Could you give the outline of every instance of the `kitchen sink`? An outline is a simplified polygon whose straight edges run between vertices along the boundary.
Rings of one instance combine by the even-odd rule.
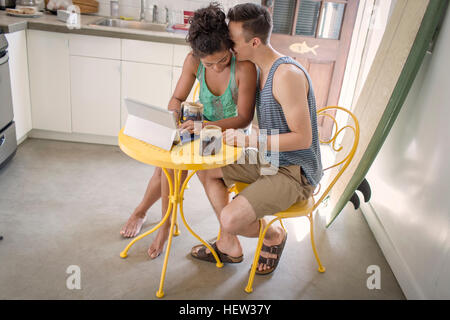
[[[132,20],[125,20],[109,18],[103,18],[90,25],[111,27],[118,28],[133,29],[137,30],[156,31],[166,31],[167,24],[161,24],[145,22],[138,21]]]

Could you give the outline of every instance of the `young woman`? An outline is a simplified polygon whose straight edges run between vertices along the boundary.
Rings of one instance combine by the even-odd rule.
[[[181,103],[186,100],[196,80],[200,83],[199,99],[204,106],[204,118],[211,124],[219,126],[224,130],[231,128],[246,128],[252,121],[254,114],[256,83],[256,69],[253,63],[237,61],[232,51],[233,43],[230,38],[226,21],[226,16],[218,3],[211,3],[208,7],[197,10],[192,18],[187,40],[192,50],[185,59],[182,72],[172,97],[169,102],[168,109],[180,113]],[[162,198],[162,215],[164,216],[168,207],[168,197],[169,191],[167,179],[160,168],[156,168],[143,198],[120,232],[123,237],[133,237],[138,234],[146,218],[146,212],[158,199]],[[160,255],[163,250],[164,244],[168,238],[170,223],[169,218],[166,224],[159,229],[157,236],[147,252],[152,259]],[[183,122],[180,127],[192,132],[194,125],[192,121]],[[183,182],[186,177],[186,172],[182,176]]]

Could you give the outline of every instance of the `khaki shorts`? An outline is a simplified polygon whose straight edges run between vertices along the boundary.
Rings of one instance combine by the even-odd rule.
[[[275,174],[261,174],[261,170],[269,166],[263,165],[257,159],[257,153],[252,150],[248,150],[245,154],[245,164],[232,164],[222,168],[223,180],[227,187],[230,187],[237,181],[249,184],[239,195],[244,196],[252,206],[258,218],[268,215],[272,215],[285,210],[297,202],[308,199],[313,193],[315,188],[311,186],[307,179],[302,173],[301,167],[296,165],[281,167],[280,166]],[[248,159],[252,157],[257,164],[249,164]]]

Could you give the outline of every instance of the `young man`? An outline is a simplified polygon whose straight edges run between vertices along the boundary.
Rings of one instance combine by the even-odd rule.
[[[200,178],[205,187],[209,199],[219,219],[222,233],[220,239],[212,246],[217,250],[222,262],[242,262],[242,250],[237,236],[259,237],[259,219],[287,209],[296,202],[310,197],[322,176],[322,172],[317,125],[315,100],[309,76],[301,65],[291,58],[283,55],[272,48],[270,44],[272,25],[270,14],[264,7],[250,3],[236,5],[228,13],[230,35],[234,43],[233,49],[238,60],[248,60],[259,66],[259,74],[256,103],[259,131],[253,130],[251,137],[245,137],[241,130],[228,130],[223,134],[227,144],[249,147],[257,146],[260,151],[266,148],[269,153],[261,152],[278,169],[270,174],[261,173],[262,164],[233,164],[220,169],[206,171]],[[276,268],[286,241],[287,235],[283,229],[271,225],[266,234],[257,270],[257,274],[269,274]],[[228,204],[227,187],[232,185],[237,180],[250,185]],[[191,254],[200,260],[214,261],[211,253],[203,244],[192,248]],[[267,136],[261,133],[267,131]]]

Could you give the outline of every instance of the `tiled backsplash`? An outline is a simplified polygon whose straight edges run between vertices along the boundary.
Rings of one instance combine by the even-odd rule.
[[[145,18],[148,21],[152,21],[152,9],[154,5],[158,6],[160,17],[160,19],[164,19],[165,15],[165,7],[169,8],[170,18],[175,23],[182,22],[182,10],[187,10],[194,11],[199,8],[207,6],[212,0],[144,0]],[[141,0],[119,0],[119,15],[127,17],[138,18],[140,13]],[[218,2],[222,5],[226,12],[233,6],[240,3],[252,2],[260,4],[261,0],[223,0]],[[99,3],[99,12],[96,14],[103,16],[110,16],[110,0],[97,0]]]

